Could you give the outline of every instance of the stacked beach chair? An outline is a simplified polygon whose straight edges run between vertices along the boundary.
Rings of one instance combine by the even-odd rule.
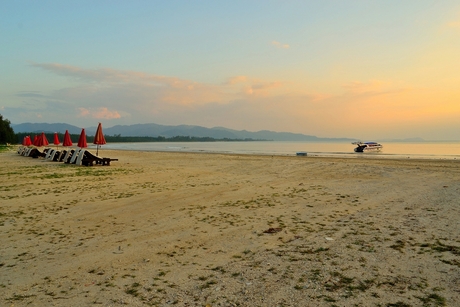
[[[18,154],[23,156],[35,158],[42,158],[46,161],[50,161],[61,162],[68,164],[82,165],[87,166],[99,165],[104,166],[109,166],[112,161],[118,161],[118,159],[107,158],[105,157],[100,157],[83,148],[75,149],[61,150],[61,151],[50,148],[46,148],[42,151],[35,147],[19,146],[18,150]]]

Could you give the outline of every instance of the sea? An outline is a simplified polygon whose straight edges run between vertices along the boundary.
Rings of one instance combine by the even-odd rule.
[[[105,149],[144,151],[169,152],[190,152],[211,153],[234,154],[295,156],[299,152],[305,152],[307,156],[366,158],[376,157],[377,158],[404,158],[427,159],[444,159],[453,160],[460,159],[460,142],[411,142],[407,143],[401,142],[394,142],[382,143],[383,149],[379,152],[375,152],[355,153],[353,149],[357,146],[350,143],[338,142],[310,142],[266,141],[246,141],[242,142],[151,142],[129,143],[109,143],[102,146],[101,150]],[[96,146],[91,144],[90,148]]]

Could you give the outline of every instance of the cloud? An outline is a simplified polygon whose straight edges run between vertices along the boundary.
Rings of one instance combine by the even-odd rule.
[[[77,99],[84,96],[100,94],[110,92],[115,92],[123,90],[126,95],[137,90],[136,96],[143,95],[148,93],[151,99],[182,105],[211,102],[218,98],[220,89],[215,85],[199,83],[174,77],[168,77],[133,71],[123,71],[106,68],[100,69],[84,69],[72,66],[53,63],[51,64],[39,64],[35,63],[30,65],[56,74],[74,79],[81,84],[73,88],[61,89],[58,93],[65,98],[72,98]]]
[[[86,117],[90,115],[90,111],[88,109],[84,108],[78,108],[78,109],[80,112],[78,116],[81,117]]]
[[[369,133],[378,129],[384,131],[390,127],[404,127],[420,118],[434,122],[433,115],[439,122],[449,114],[440,112],[440,105],[445,106],[447,100],[452,103],[448,113],[460,115],[460,108],[453,97],[440,97],[439,92],[432,91],[428,96],[426,90],[413,88],[395,80],[356,80],[345,83],[341,86],[323,86],[319,91],[308,81],[267,80],[244,75],[236,75],[214,84],[135,71],[126,71],[109,68],[89,69],[59,64],[36,64],[32,67],[71,79],[71,86],[58,88],[50,92],[23,91],[19,94],[24,101],[16,109],[8,108],[3,113],[9,116],[14,115],[16,122],[26,122],[36,118],[36,114],[41,114],[45,122],[65,122],[82,126],[91,126],[102,120],[106,126],[118,124],[154,123],[172,125],[185,124],[211,127],[222,126],[235,129],[288,131],[323,136],[337,136],[362,137],[362,133]],[[363,127],[374,127],[365,132]]]
[[[360,96],[377,96],[389,94],[400,93],[412,90],[411,88],[401,86],[392,82],[377,80],[371,80],[366,82],[358,81],[353,81],[346,84],[342,86],[346,91],[345,95]]]
[[[121,115],[116,111],[111,111],[106,108],[102,107],[104,108],[98,108],[94,114],[93,113],[93,118],[100,119],[116,119],[121,118]]]
[[[236,101],[243,102],[255,110],[250,114],[258,114],[259,99],[283,92],[284,83],[277,80],[266,80],[256,79],[241,75],[230,77],[223,83],[212,84],[134,71],[125,71],[108,68],[96,69],[88,69],[55,63],[34,63],[30,66],[58,75],[69,78],[73,82],[72,86],[57,89],[50,93],[30,92],[18,93],[25,98],[40,100],[29,104],[40,105],[39,109],[46,116],[54,116],[61,112],[60,118],[67,119],[73,116],[79,123],[83,120],[102,119],[119,124],[134,120],[136,123],[161,121],[167,118],[173,123],[180,124],[184,123],[195,124],[202,121],[201,117],[205,109],[216,110],[215,106],[231,105]],[[196,114],[196,120],[192,118],[191,114]],[[216,118],[216,125],[222,119]]]
[[[245,86],[244,91],[246,94],[251,95],[258,94],[267,95],[269,94],[269,90],[278,88],[282,86],[282,82],[277,81],[271,82],[265,82],[257,81],[250,85]]]
[[[278,81],[273,81],[275,82],[259,82],[252,85],[253,88],[259,90],[271,89],[280,87],[281,85],[282,87],[282,83]]]
[[[236,76],[228,79],[228,80],[225,84],[233,85],[236,84],[240,83],[244,83],[248,81],[248,77],[246,76]]]
[[[103,107],[98,107],[100,108],[94,108],[90,109],[84,108],[77,108],[80,112],[78,116],[81,117],[89,117],[97,119],[116,119],[121,118],[121,115],[116,111],[111,111],[107,108]]]
[[[31,66],[42,69],[55,74],[71,78],[84,83],[90,83],[99,86],[113,86],[121,84],[142,84],[151,87],[167,87],[179,89],[190,89],[194,87],[195,82],[184,80],[174,77],[168,77],[144,73],[145,72],[115,70],[110,68],[86,69],[69,65],[65,65],[57,63],[32,63]]]
[[[252,79],[246,76],[238,76],[234,77],[230,77],[224,85],[238,86],[242,86],[240,91],[245,95],[255,95],[253,94],[265,95],[269,94],[270,90],[282,87],[283,83],[280,81],[268,81],[256,79]]]
[[[287,44],[283,44],[277,41],[272,41],[271,44],[276,47],[279,48],[285,49],[289,49],[290,47],[291,46]]]
[[[53,98],[64,100],[74,100],[84,104],[92,99],[87,98],[100,96],[103,102],[108,96],[113,98],[110,104],[115,104],[118,109],[126,108],[126,103],[120,103],[120,98],[130,102],[128,109],[135,108],[144,108],[145,103],[150,106],[169,105],[191,106],[196,105],[205,105],[211,103],[223,103],[240,98],[245,95],[252,95],[256,94],[263,95],[268,91],[282,86],[281,81],[269,81],[253,79],[241,75],[229,78],[224,84],[210,84],[181,79],[176,77],[169,77],[133,71],[123,71],[105,68],[101,69],[85,69],[72,66],[53,63],[43,64],[33,63],[32,66],[63,76],[75,79],[81,84],[71,88],[64,88],[57,91]],[[108,104],[100,106],[109,108]],[[118,97],[113,97],[117,92]]]
[[[352,93],[362,93],[377,92],[381,90],[385,85],[383,81],[376,80],[372,80],[367,82],[357,81],[353,81],[343,85],[343,88]]]
[[[37,91],[21,91],[16,94],[16,96],[21,97],[27,97],[42,98],[46,98],[46,95],[44,95]]]
[[[460,21],[454,21],[447,23],[447,27],[450,28],[460,29]]]

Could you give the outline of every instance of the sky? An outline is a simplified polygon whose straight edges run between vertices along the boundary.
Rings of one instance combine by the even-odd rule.
[[[100,121],[104,127],[149,123],[168,125],[193,125],[253,131],[266,130],[299,133],[324,137],[347,137],[370,141],[385,139],[421,137],[426,140],[460,140],[460,0],[346,0],[276,0],[211,0],[89,1],[5,0],[0,2],[0,113],[13,124],[26,123],[66,123],[84,128],[97,126]]]

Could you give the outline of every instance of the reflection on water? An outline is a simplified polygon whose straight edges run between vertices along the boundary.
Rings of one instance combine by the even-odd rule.
[[[294,155],[300,151],[306,152],[311,156],[328,156],[367,157],[398,158],[403,157],[412,158],[445,159],[460,159],[460,142],[437,142],[415,143],[382,143],[384,149],[380,152],[370,153],[355,153],[353,150],[355,146],[349,143],[327,143],[321,142],[317,143],[305,142],[278,142],[265,141],[261,142],[173,142],[125,143],[112,143],[102,146],[108,149],[114,149],[144,151],[194,152],[232,153],[237,154],[289,155]]]

